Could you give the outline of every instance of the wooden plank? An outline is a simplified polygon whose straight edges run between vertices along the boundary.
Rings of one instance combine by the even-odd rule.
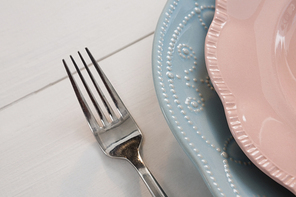
[[[127,46],[133,42],[150,34],[154,31],[159,16],[166,1],[164,0],[139,1],[135,0],[122,1],[76,0],[54,0],[43,2],[35,0],[23,3],[16,0],[0,2],[0,19],[1,23],[0,38],[0,109],[9,104],[62,78],[66,76],[61,64],[61,59],[67,57],[83,47],[87,46],[96,52],[98,60],[123,47]]]
[[[57,83],[1,110],[0,117],[1,122],[0,127],[0,196],[72,196],[127,196],[131,197],[150,196],[148,191],[133,168],[125,161],[108,158],[103,154],[89,129],[75,96],[68,79],[65,79]],[[196,169],[179,146],[169,129],[159,108],[152,81],[151,60],[152,36],[147,38],[104,60],[100,64],[143,132],[144,138],[142,153],[145,162],[169,196],[191,196],[210,197],[211,195]],[[97,51],[92,54],[97,57]]]

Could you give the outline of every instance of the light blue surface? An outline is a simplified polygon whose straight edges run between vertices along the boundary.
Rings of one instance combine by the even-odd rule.
[[[154,84],[161,109],[173,134],[204,178],[209,188],[214,196],[257,197],[284,197],[295,196],[264,174],[252,164],[240,149],[234,140],[229,130],[226,120],[222,104],[211,83],[209,80],[204,59],[204,42],[207,31],[214,14],[215,0],[183,0],[177,1],[169,0],[166,5],[160,17],[154,38],[153,55],[152,59],[153,63],[153,70]]]

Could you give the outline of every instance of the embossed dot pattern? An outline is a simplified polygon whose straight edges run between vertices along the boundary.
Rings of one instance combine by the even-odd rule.
[[[180,0],[169,0],[167,6],[158,26],[158,30],[155,35],[153,59],[154,81],[161,107],[170,126],[177,139],[186,146],[186,150],[198,163],[198,168],[202,168],[202,172],[211,186],[215,191],[215,195],[222,196],[236,196],[234,197],[246,196],[245,191],[241,191],[243,185],[238,185],[237,179],[240,170],[244,169],[246,175],[249,169],[254,171],[254,165],[245,157],[241,156],[242,152],[232,150],[237,148],[236,143],[230,133],[226,121],[220,126],[221,121],[218,112],[223,116],[224,112],[215,109],[223,105],[218,102],[219,99],[206,72],[203,53],[201,56],[200,46],[196,47],[196,43],[191,42],[190,37],[199,36],[190,34],[189,28],[193,28],[198,29],[198,33],[205,34],[209,28],[210,20],[215,9],[214,5],[208,3],[214,1],[194,0]],[[213,165],[213,161],[207,154],[208,152],[215,153],[220,159],[218,164]],[[248,196],[254,196],[263,197],[264,195],[257,193],[247,191]],[[190,9],[180,9],[180,4],[186,6],[190,4]],[[210,115],[212,116],[210,122],[204,118]],[[222,168],[217,174],[217,166]],[[204,40],[200,40],[203,48]],[[176,21],[176,16],[175,12],[179,13]],[[217,125],[211,125],[211,123],[217,123]],[[215,133],[211,133],[212,129]],[[256,181],[253,185],[257,185]]]
[[[209,29],[206,25],[200,15],[204,10],[209,9],[214,9],[214,5],[207,6],[203,5],[200,6],[196,1],[194,9],[190,13],[186,15],[182,21],[174,31],[174,33],[172,34],[167,52],[165,66],[167,71],[166,73],[167,79],[170,84],[169,86],[170,90],[169,90],[173,95],[174,101],[178,106],[180,112],[187,121],[201,138],[208,144],[217,151],[221,152],[221,148],[216,148],[216,145],[212,144],[208,139],[197,130],[197,126],[193,124],[183,107],[189,108],[188,109],[197,113],[203,110],[205,106],[203,95],[199,91],[193,84],[199,80],[207,86],[212,90],[214,90],[211,84],[208,76],[204,79],[190,78],[189,73],[193,72],[196,68],[197,64],[197,58],[193,49],[188,45],[184,43],[182,44],[178,44],[177,48],[179,56],[184,59],[193,59],[194,61],[192,67],[187,70],[184,70],[184,74],[185,84],[187,87],[195,89],[198,94],[198,98],[194,97],[188,97],[183,104],[179,99],[174,85],[174,80],[182,80],[181,76],[177,74],[173,74],[172,70],[172,63],[171,61],[174,55],[174,51],[179,36],[189,20],[196,15],[199,19],[200,24],[205,28],[203,29]],[[213,183],[218,189],[221,193],[220,192],[221,196],[225,196],[218,184],[217,184],[209,166],[208,167],[207,162],[202,156],[186,134],[181,126],[178,126],[179,122],[174,114],[175,112],[172,110],[170,112],[174,121],[184,138],[189,144],[202,162]],[[165,36],[165,31],[168,26],[167,24],[170,20],[170,16],[173,12],[178,4],[179,0],[175,0],[170,6],[170,8],[166,14],[162,28],[161,35],[163,37]],[[164,66],[161,61],[163,58],[162,49],[163,43],[163,39],[162,37],[159,41],[157,53],[158,53],[158,70],[161,71]],[[164,100],[167,104],[168,109],[172,109],[172,108],[170,102],[167,98],[168,96],[165,88],[162,89],[163,92]],[[163,83],[164,79],[165,80],[160,71],[158,72],[159,84],[160,86],[164,87]]]

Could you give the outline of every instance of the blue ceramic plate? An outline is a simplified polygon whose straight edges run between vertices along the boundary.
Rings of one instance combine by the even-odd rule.
[[[168,0],[159,20],[155,34],[153,50],[153,74],[155,87],[160,106],[173,134],[202,175],[210,190],[214,196],[221,196],[270,197],[295,196],[287,190],[275,182],[255,167],[248,159],[240,149],[233,138],[229,130],[221,102],[212,85],[207,73],[204,56],[204,45],[206,33],[214,14],[215,4],[215,0]]]

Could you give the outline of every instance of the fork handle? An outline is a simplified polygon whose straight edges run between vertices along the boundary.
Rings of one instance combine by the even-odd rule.
[[[167,196],[152,174],[149,170],[145,165],[142,159],[139,154],[138,154],[137,158],[130,158],[128,159],[131,163],[136,169],[142,179],[153,197],[167,197]]]

